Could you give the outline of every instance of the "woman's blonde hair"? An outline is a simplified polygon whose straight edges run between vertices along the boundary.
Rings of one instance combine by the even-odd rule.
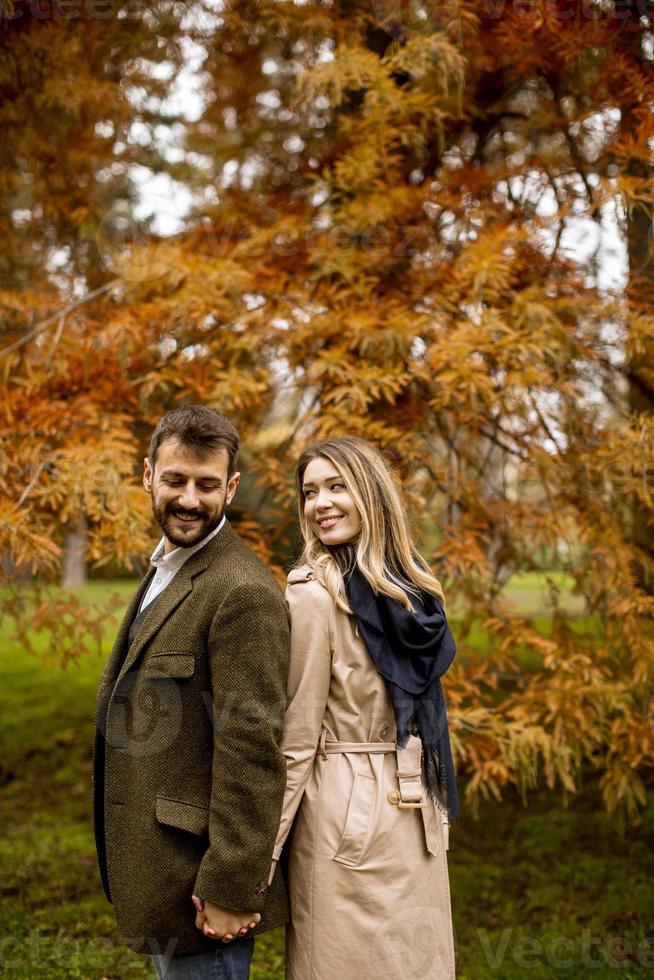
[[[339,607],[349,612],[343,574],[354,561],[376,594],[382,593],[398,600],[409,610],[413,610],[409,595],[417,596],[421,590],[435,595],[445,604],[443,590],[411,539],[401,492],[395,476],[379,450],[364,440],[356,437],[344,437],[317,443],[304,451],[298,461],[296,473],[300,524],[304,545],[299,563],[309,565],[317,578],[327,589]],[[310,462],[319,457],[329,460],[339,473],[360,514],[362,526],[356,542],[331,549],[322,543],[305,517],[303,483],[305,471]]]

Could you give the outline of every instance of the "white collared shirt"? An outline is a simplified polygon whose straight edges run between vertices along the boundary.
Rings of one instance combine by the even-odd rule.
[[[194,554],[202,548],[219,533],[225,522],[225,515],[217,527],[200,541],[190,547],[178,547],[166,554],[164,550],[166,540],[163,536],[150,558],[151,563],[157,570],[143,598],[139,608],[139,612],[152,602],[170,583],[184,563]]]

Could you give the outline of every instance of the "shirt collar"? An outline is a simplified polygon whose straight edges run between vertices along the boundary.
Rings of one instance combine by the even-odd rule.
[[[182,547],[178,547],[167,554],[164,553],[165,543],[165,535],[160,541],[151,556],[150,561],[155,568],[163,567],[172,571],[177,571],[185,561],[202,548],[219,533],[225,522],[226,518],[224,514],[221,521],[217,527],[202,539],[194,545],[186,548]]]

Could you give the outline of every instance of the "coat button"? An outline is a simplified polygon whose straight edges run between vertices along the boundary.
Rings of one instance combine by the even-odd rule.
[[[400,792],[396,789],[392,789],[388,794],[387,798],[390,803],[396,805],[400,802],[401,798]]]
[[[382,740],[384,740],[388,737],[390,730],[390,726],[388,723],[384,723],[379,730],[379,735]]]

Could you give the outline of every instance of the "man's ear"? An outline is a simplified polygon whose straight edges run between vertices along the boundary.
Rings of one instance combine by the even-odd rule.
[[[240,480],[240,472],[235,472],[229,480],[227,486],[226,497],[225,501],[226,505],[230,504],[234,496]]]
[[[144,457],[144,461],[143,484],[147,492],[150,493],[152,489],[152,481],[153,483],[154,472],[149,460],[148,457]]]

